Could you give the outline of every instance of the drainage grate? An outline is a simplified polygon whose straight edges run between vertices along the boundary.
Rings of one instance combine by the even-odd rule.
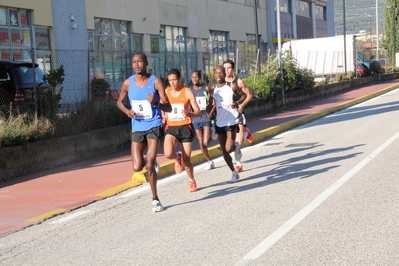
[[[285,146],[286,148],[291,147],[306,147],[313,146],[317,144],[318,144],[318,142],[315,142],[311,143],[296,143]]]

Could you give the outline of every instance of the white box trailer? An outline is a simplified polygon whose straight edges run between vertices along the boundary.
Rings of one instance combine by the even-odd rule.
[[[283,43],[282,48],[283,52],[290,49],[293,57],[297,60],[299,66],[312,70],[315,74],[316,77],[323,77],[340,73],[345,73],[344,44],[344,35],[338,35],[338,36],[318,38],[295,40]],[[361,66],[362,68],[366,67],[365,72],[368,70],[369,64],[367,59],[360,53],[356,51],[356,35],[346,35],[346,72],[352,71],[359,74],[360,70],[358,66],[358,62],[361,62]]]

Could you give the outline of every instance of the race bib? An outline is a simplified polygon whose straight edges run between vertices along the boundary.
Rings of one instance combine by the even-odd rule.
[[[132,108],[135,113],[134,119],[151,119],[152,117],[152,111],[151,104],[146,100],[132,100],[131,103]]]
[[[221,93],[220,96],[220,100],[221,106],[225,109],[231,109],[232,99],[231,94],[227,93]]]
[[[180,121],[185,120],[185,118],[182,113],[182,110],[184,110],[184,104],[171,104],[172,108],[172,110],[169,114],[168,112],[168,117],[169,121]]]
[[[196,100],[199,107],[201,111],[206,110],[206,100],[205,96],[198,96],[200,97],[196,97]]]

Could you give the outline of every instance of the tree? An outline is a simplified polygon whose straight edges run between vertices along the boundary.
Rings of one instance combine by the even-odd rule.
[[[385,48],[387,52],[389,60],[394,67],[395,64],[395,54],[397,50],[398,44],[398,38],[396,38],[398,29],[397,24],[397,20],[399,7],[395,0],[387,0],[384,11],[384,24],[385,38],[382,42],[381,46]]]

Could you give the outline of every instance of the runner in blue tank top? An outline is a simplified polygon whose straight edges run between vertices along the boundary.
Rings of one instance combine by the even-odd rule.
[[[144,167],[146,168],[153,198],[152,203],[152,211],[157,212],[162,211],[163,207],[159,200],[157,193],[157,177],[156,168],[159,167],[156,162],[156,158],[158,151],[158,142],[163,138],[162,117],[161,110],[167,112],[171,112],[171,106],[166,96],[164,87],[161,80],[153,75],[147,74],[147,67],[148,63],[146,55],[140,53],[134,55],[132,59],[132,67],[135,74],[124,81],[122,85],[120,94],[117,103],[117,107],[131,119],[132,128],[131,139],[131,150],[133,169],[136,172],[142,171]],[[126,108],[123,102],[128,97],[131,109]],[[144,160],[144,152],[147,147],[147,153]]]
[[[200,75],[199,71],[193,71],[191,76],[191,80],[192,84],[191,88],[196,98],[196,100],[201,111],[201,117],[193,117],[193,126],[195,130],[196,136],[198,140],[200,148],[203,154],[207,160],[206,170],[215,169],[214,162],[211,160],[207,147],[210,143],[211,139],[211,119],[212,112],[208,114],[206,111],[206,107],[208,99],[208,93],[210,89],[205,85],[200,85]]]

